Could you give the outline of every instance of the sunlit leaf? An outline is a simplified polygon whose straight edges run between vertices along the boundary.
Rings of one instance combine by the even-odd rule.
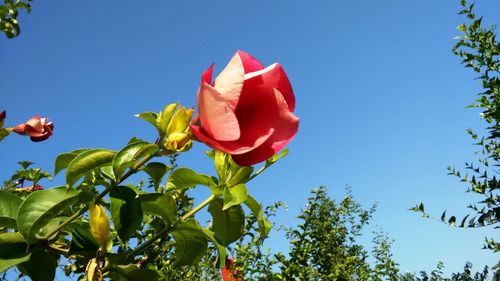
[[[233,206],[238,205],[242,203],[246,200],[248,195],[247,190],[244,184],[238,184],[238,185],[231,187],[226,187],[224,190],[224,203],[223,210],[225,210]]]
[[[83,177],[86,174],[94,169],[110,164],[117,152],[111,150],[103,149],[92,149],[87,151],[83,152],[73,159],[67,168],[66,180],[67,188],[69,188],[73,186],[79,178]]]
[[[77,157],[77,156],[83,152],[90,150],[88,149],[79,149],[70,152],[61,154],[56,157],[55,163],[55,167],[54,176],[56,175],[62,170],[68,167],[72,160]]]
[[[186,168],[180,168],[175,170],[169,175],[167,185],[167,189],[185,189],[193,187],[197,185],[202,185],[209,186],[213,184],[212,178],[206,175],[199,174],[190,169]]]
[[[174,221],[175,223],[177,213],[175,200],[171,196],[167,194],[155,193],[149,193],[145,194],[140,194],[139,197],[143,211],[148,214],[160,216],[164,220],[167,225],[171,225]]]
[[[252,196],[248,195],[244,203],[250,209],[257,220],[261,236],[263,238],[267,237],[268,234],[271,229],[271,224],[264,216],[262,209],[260,205]]]
[[[64,210],[70,206],[78,202],[82,197],[78,191],[74,190],[66,190],[64,186],[44,190],[36,191],[29,195],[21,205],[18,212],[17,219],[17,224],[19,232],[24,236],[28,244],[34,243],[35,235],[47,224]]]
[[[19,207],[23,201],[23,200],[16,195],[10,192],[0,190],[0,226],[4,227],[13,228],[17,226],[16,223],[17,214]]]

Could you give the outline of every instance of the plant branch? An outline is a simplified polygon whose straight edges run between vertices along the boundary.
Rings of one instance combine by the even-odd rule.
[[[204,201],[191,210],[183,216],[175,221],[174,223],[166,227],[156,234],[153,237],[137,247],[137,248],[128,253],[126,257],[127,260],[133,257],[144,250],[149,247],[155,242],[159,239],[163,237],[173,229],[176,224],[182,221],[186,220],[195,214],[211,202],[217,197],[212,194]]]
[[[111,189],[117,186],[130,176],[135,173],[136,173],[139,168],[154,157],[154,154],[150,155],[139,162],[129,170],[121,177],[99,194],[93,201],[99,201],[111,191]],[[47,240],[53,235],[84,213],[89,209],[89,204],[87,204],[81,209],[75,213],[65,221],[42,238],[42,240]]]

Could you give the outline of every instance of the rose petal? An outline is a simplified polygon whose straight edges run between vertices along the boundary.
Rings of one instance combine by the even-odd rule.
[[[238,54],[242,61],[245,72],[245,74],[263,69],[264,67],[260,62],[249,54],[243,51],[239,50],[238,50],[236,54]]]
[[[202,77],[202,82],[204,82],[210,85],[212,84],[212,75],[214,67],[214,64],[212,64],[208,69],[203,72]]]
[[[221,73],[217,77],[214,82],[214,87],[224,98],[228,103],[232,111],[236,108],[239,98],[243,84],[245,73],[243,65],[240,56],[236,53]]]
[[[249,73],[245,75],[245,83],[250,80],[252,80],[252,83],[260,83],[270,88],[275,88],[282,94],[286,101],[291,112],[294,112],[295,106],[295,99],[292,87],[286,74],[283,68],[280,64],[274,64],[271,65],[266,68],[256,72]]]
[[[262,144],[273,134],[274,130],[273,128],[263,128],[259,131],[255,130],[253,135],[247,134],[239,139],[235,141],[219,141],[215,140],[204,131],[199,125],[190,124],[191,131],[198,140],[202,142],[215,149],[225,152],[229,154],[242,154],[254,149]]]
[[[263,161],[279,152],[295,135],[298,129],[299,119],[290,112],[286,101],[281,93],[274,88],[272,96],[261,91],[257,90],[253,93],[258,96],[253,99],[261,101],[265,99],[258,111],[252,112],[258,116],[253,116],[252,123],[273,128],[273,134],[262,144],[256,148],[243,154],[233,154],[233,160],[240,165],[252,165]],[[248,130],[252,130],[252,127],[241,126],[242,134],[246,134]],[[247,93],[242,93],[242,105],[245,97],[250,95]],[[249,107],[253,105],[248,104]],[[243,108],[242,110],[248,110]]]
[[[216,90],[206,83],[203,82],[198,93],[198,99],[199,117],[203,127],[208,134],[217,140],[222,141],[233,141],[240,138],[240,130],[238,122],[234,113],[224,98]]]

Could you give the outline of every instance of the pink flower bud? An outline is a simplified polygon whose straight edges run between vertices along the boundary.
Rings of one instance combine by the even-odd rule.
[[[18,125],[13,128],[13,131],[21,135],[25,135],[30,136],[31,141],[37,142],[45,140],[49,138],[52,134],[54,126],[53,123],[48,121],[48,118],[41,118],[37,115],[30,119],[26,122]]]

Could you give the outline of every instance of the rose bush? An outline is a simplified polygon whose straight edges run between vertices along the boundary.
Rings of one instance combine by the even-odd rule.
[[[240,165],[248,166],[261,162],[274,155],[283,148],[294,136],[298,130],[299,120],[293,113],[295,108],[295,99],[293,91],[287,76],[280,64],[275,63],[265,68],[261,63],[250,55],[242,51],[237,51],[223,71],[222,71],[212,83],[213,65],[203,73],[201,84],[197,95],[198,113],[190,126],[193,134],[197,139],[213,148],[232,155],[234,161]]]
[[[48,121],[48,118],[41,118],[38,114],[24,123],[18,125],[13,128],[13,131],[21,135],[28,135],[32,141],[37,142],[45,140],[49,138],[52,134],[54,127],[53,123]]]

